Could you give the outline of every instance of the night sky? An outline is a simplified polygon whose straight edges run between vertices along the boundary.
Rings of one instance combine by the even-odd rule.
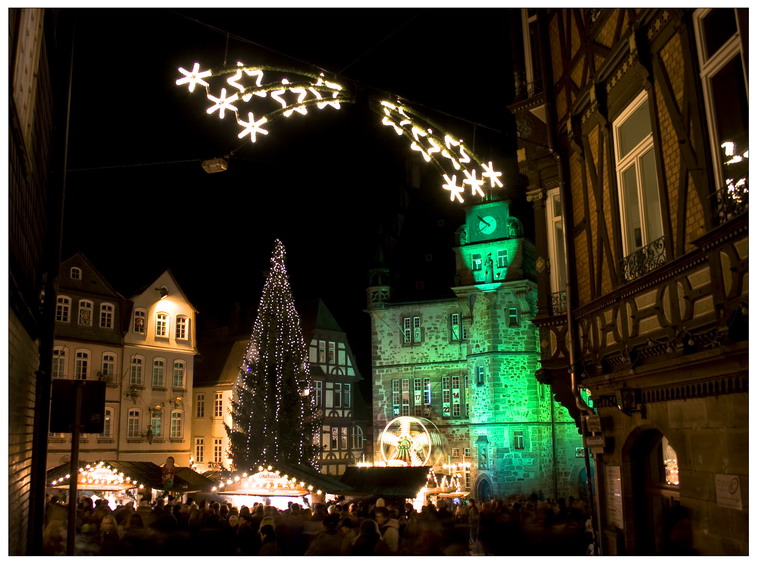
[[[127,297],[169,268],[199,312],[199,328],[226,312],[234,302],[257,307],[274,239],[281,239],[287,250],[287,266],[296,302],[322,297],[348,335],[364,375],[368,376],[369,317],[365,312],[365,291],[381,224],[397,212],[409,148],[367,105],[373,96],[399,95],[444,127],[492,158],[512,152],[513,136],[507,110],[512,72],[507,61],[511,48],[507,10],[483,8],[335,8],[167,9],[77,9],[75,48],[64,225],[63,257],[82,250],[114,286]],[[195,61],[214,69],[240,60],[248,65],[265,64],[327,72],[358,93],[358,103],[275,122],[256,144],[239,141],[233,120],[206,116],[204,95],[175,86],[179,66],[190,69]],[[452,230],[463,221],[462,209],[436,183],[437,174],[430,164],[426,172],[434,182],[417,192],[409,206],[421,214],[430,201],[435,215],[447,216]],[[203,171],[200,161],[231,154],[228,172],[210,175]],[[410,227],[402,246],[424,245],[437,234]]]

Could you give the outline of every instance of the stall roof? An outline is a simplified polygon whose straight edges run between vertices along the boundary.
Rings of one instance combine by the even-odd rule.
[[[349,467],[339,480],[350,487],[350,494],[393,496],[408,498],[415,498],[420,490],[426,485],[427,478],[430,467],[425,466],[421,467]]]
[[[298,481],[303,481],[308,485],[312,485],[314,491],[319,490],[331,494],[342,494],[352,490],[351,487],[334,478],[320,473],[311,467],[303,464],[297,464],[277,462],[272,462],[268,465],[262,465],[263,469],[266,469],[270,466],[272,470],[280,472],[282,476],[296,477]],[[239,476],[240,472],[224,471],[214,471],[204,473],[204,477],[214,482],[228,481],[235,476]],[[255,469],[251,469],[248,474],[254,474],[259,471]]]
[[[119,473],[123,472],[127,476],[135,480],[140,484],[153,489],[163,489],[161,466],[151,462],[106,460],[101,462]],[[205,478],[188,468],[177,467],[174,479],[174,489],[178,491],[191,492],[201,490],[194,487],[195,483],[183,477],[183,475],[189,476],[189,472],[203,479]],[[57,479],[59,485],[68,483],[68,479],[58,480],[67,475],[71,465],[67,463],[51,469],[47,472],[48,484]],[[89,465],[93,467],[101,461],[89,462],[80,461],[78,468],[82,469]]]

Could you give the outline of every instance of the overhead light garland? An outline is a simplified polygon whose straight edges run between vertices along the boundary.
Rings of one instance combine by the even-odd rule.
[[[342,84],[327,79],[323,73],[317,74],[296,70],[264,66],[247,66],[239,61],[236,68],[217,71],[205,70],[196,61],[191,70],[179,67],[180,78],[176,80],[176,86],[186,86],[189,93],[204,92],[210,104],[206,109],[207,114],[223,120],[232,115],[240,129],[236,137],[256,143],[260,137],[269,135],[271,123],[280,118],[287,118],[297,115],[304,116],[312,109],[340,109],[343,103],[355,103],[355,96]],[[411,150],[420,153],[424,160],[438,166],[442,173],[442,189],[449,192],[450,201],[465,202],[464,196],[484,197],[487,190],[503,188],[502,173],[494,168],[493,163],[482,160],[460,139],[449,134],[405,104],[381,100],[371,102],[371,108],[382,116],[381,123],[409,140]]]
[[[182,75],[176,82],[176,86],[186,86],[189,92],[202,91],[211,103],[205,112],[222,120],[232,114],[241,129],[238,133],[238,139],[249,137],[254,144],[259,135],[268,135],[269,129],[262,127],[280,118],[286,118],[296,115],[307,115],[309,110],[340,109],[342,104],[354,102],[350,93],[340,84],[327,79],[323,73],[317,75],[301,71],[265,66],[247,66],[239,61],[236,68],[217,71],[201,69],[200,63],[195,62],[191,70],[180,67],[178,72]]]
[[[441,169],[444,182],[441,187],[450,193],[450,201],[456,200],[462,204],[465,200],[463,196],[469,188],[471,197],[485,196],[484,190],[503,188],[502,173],[496,170],[492,162],[485,162],[477,157],[462,139],[455,138],[406,105],[399,102],[391,102],[387,100],[381,100],[371,108],[382,115],[382,124],[393,129],[397,135],[406,137],[410,142],[410,149],[419,152],[425,161],[436,165]]]

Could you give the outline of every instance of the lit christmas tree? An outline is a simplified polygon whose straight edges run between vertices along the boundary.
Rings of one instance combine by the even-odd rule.
[[[285,266],[285,250],[281,241],[276,240],[271,258],[271,268],[263,288],[257,316],[253,326],[251,338],[237,379],[231,413],[233,426],[226,428],[230,441],[230,455],[237,470],[247,470],[272,462],[301,463],[314,466],[318,449],[313,439],[319,428],[312,398],[309,394],[311,383],[307,349],[302,333],[300,319],[295,307]]]

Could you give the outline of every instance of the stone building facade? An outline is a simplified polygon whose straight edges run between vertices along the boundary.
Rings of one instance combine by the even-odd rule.
[[[519,127],[519,168],[534,208],[538,276],[539,380],[548,385],[581,425],[596,468],[594,524],[599,548],[605,555],[697,554],[708,555],[748,555],[748,545],[748,18],[746,9],[707,9],[634,8],[630,9],[523,9],[521,26],[513,31],[518,81],[516,100],[511,107]],[[594,406],[581,400],[589,393]]]
[[[377,278],[368,290],[372,337],[373,420],[376,460],[391,450],[389,444],[397,434],[392,429],[394,419],[404,417],[416,418],[438,436],[438,448],[427,462],[440,473],[453,464],[463,471],[463,485],[473,498],[484,499],[542,491],[549,497],[579,496],[584,460],[577,426],[566,410],[554,401],[548,387],[539,383],[534,376],[539,367],[537,331],[530,321],[535,313],[536,291],[534,282],[533,245],[524,237],[519,222],[509,214],[508,201],[487,201],[467,208],[465,224],[457,232],[455,287],[451,287],[451,297],[432,300],[393,302],[391,285]]]

